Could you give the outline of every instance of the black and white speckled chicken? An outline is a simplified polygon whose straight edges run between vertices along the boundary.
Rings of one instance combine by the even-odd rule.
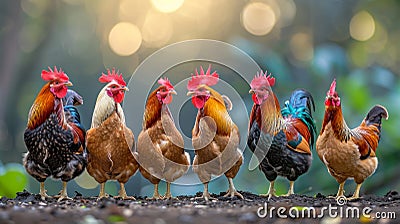
[[[28,151],[25,155],[23,161],[24,166],[30,175],[40,182],[40,194],[43,201],[47,196],[44,185],[44,181],[49,177],[63,180],[63,188],[57,197],[61,200],[68,199],[67,190],[67,182],[79,175],[83,172],[87,164],[85,148],[85,131],[80,122],[80,116],[75,106],[83,103],[82,98],[75,92],[66,88],[72,85],[67,75],[61,70],[53,69],[48,71],[43,70],[41,76],[43,80],[48,81],[43,87],[36,98],[29,112],[27,127],[24,134],[24,141]]]

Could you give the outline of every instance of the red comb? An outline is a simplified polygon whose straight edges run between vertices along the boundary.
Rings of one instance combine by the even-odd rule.
[[[192,79],[190,80],[189,81],[187,86],[188,90],[192,90],[196,89],[198,85],[204,84],[208,86],[212,86],[218,83],[219,79],[219,76],[215,70],[212,74],[211,71],[211,63],[205,73],[203,67],[200,66],[200,73],[199,75],[197,68],[195,71],[195,75],[192,74]]]
[[[122,86],[126,86],[126,83],[123,78],[122,74],[119,73],[119,71],[115,71],[115,68],[113,68],[111,72],[108,68],[107,71],[107,75],[103,73],[99,79],[100,82],[105,83],[110,82],[114,80],[115,81],[120,85]]]
[[[335,78],[331,84],[330,88],[328,92],[328,95],[333,96],[336,91],[335,92],[336,86],[336,80]]]
[[[41,77],[43,80],[47,81],[56,80],[54,79],[59,79],[61,81],[65,81],[63,82],[69,81],[69,77],[63,72],[61,68],[58,71],[56,66],[54,66],[54,70],[53,70],[49,67],[48,66],[49,71],[43,70],[42,69]]]
[[[166,87],[168,90],[173,90],[174,88],[173,86],[168,79],[169,78],[164,77],[166,78],[160,78],[158,81],[159,84]]]
[[[275,85],[275,79],[270,73],[267,77],[267,72],[266,70],[264,74],[263,71],[259,71],[261,72],[257,72],[256,76],[253,79],[250,85],[250,86],[252,89],[256,89],[261,87],[267,85],[271,87]]]

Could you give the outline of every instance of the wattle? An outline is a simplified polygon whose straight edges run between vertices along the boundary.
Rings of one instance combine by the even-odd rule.
[[[253,102],[258,105],[262,104],[261,103],[258,98],[256,94],[253,94],[252,97]]]
[[[168,104],[172,102],[173,97],[172,96],[168,94],[163,100],[162,100],[164,104]]]
[[[121,103],[123,101],[124,97],[124,93],[118,93],[113,96],[115,97],[113,97],[115,102],[117,103]]]
[[[194,96],[196,97],[192,97],[192,102],[194,106],[198,109],[200,109],[204,107],[205,101],[203,98],[204,97],[198,97]]]
[[[51,90],[56,97],[61,99],[65,97],[67,93],[67,87],[65,86],[60,87],[62,88],[56,88],[58,89],[51,88]]]

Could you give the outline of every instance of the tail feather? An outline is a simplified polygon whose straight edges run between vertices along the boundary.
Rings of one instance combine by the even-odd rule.
[[[378,128],[380,132],[381,129],[381,124],[382,118],[385,118],[386,120],[390,117],[386,108],[380,105],[376,105],[372,108],[371,108],[364,120],[366,125],[368,126],[375,123]]]
[[[293,92],[289,100],[285,102],[285,106],[281,112],[284,119],[290,115],[294,118],[298,118],[307,126],[311,136],[310,145],[313,147],[316,140],[316,134],[317,134],[315,121],[312,116],[312,112],[315,111],[315,105],[314,100],[311,94],[307,91],[302,89],[298,89]]]
[[[85,148],[85,137],[86,133],[85,129],[82,124],[81,121],[80,115],[77,109],[74,105],[79,105],[83,104],[83,99],[79,94],[72,90],[68,90],[67,95],[63,98],[64,110],[65,118],[67,122],[74,131],[75,132],[84,148]]]

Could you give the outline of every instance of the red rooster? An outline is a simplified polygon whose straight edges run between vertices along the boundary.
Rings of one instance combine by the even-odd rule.
[[[63,180],[63,188],[58,196],[60,200],[65,199],[69,199],[67,193],[67,182],[79,175],[83,172],[86,166],[85,137],[85,131],[80,122],[80,116],[73,104],[82,104],[82,98],[76,93],[66,88],[72,85],[67,75],[61,69],[59,70],[55,67],[53,71],[50,67],[48,71],[43,70],[41,74],[42,79],[48,82],[41,90],[35,100],[29,112],[27,127],[24,134],[24,141],[28,150],[23,160],[23,163],[28,173],[40,182],[40,194],[43,201],[47,196],[44,185],[44,181],[49,177]],[[65,108],[62,101],[65,96]]]
[[[301,89],[295,90],[292,94],[289,100],[285,104],[285,108],[281,109],[277,98],[270,87],[275,85],[275,77],[267,76],[261,72],[250,83],[252,96],[254,103],[250,116],[249,133],[247,145],[259,160],[259,168],[270,182],[267,197],[275,196],[274,182],[278,175],[285,177],[290,181],[290,187],[287,195],[294,194],[294,181],[301,175],[308,171],[312,161],[311,149],[315,141],[316,129],[315,123],[312,117],[312,111],[314,108],[314,102],[310,93]]]
[[[341,100],[336,90],[336,79],[332,83],[325,100],[325,111],[323,123],[319,136],[316,143],[318,156],[327,167],[330,174],[336,179],[339,184],[339,189],[336,197],[340,197],[344,196],[344,187],[345,181],[349,178],[354,178],[357,185],[356,189],[353,195],[350,199],[354,199],[359,198],[359,193],[361,186],[365,179],[374,173],[378,165],[378,161],[375,153],[380,139],[381,125],[382,118],[388,119],[389,115],[385,107],[377,105],[370,109],[367,115],[357,128],[349,129],[343,117],[341,105]]]
[[[228,178],[229,188],[225,196],[235,197],[235,195],[243,199],[243,196],[234,188],[233,179],[237,174],[242,163],[243,159],[242,153],[238,148],[240,138],[238,128],[232,120],[228,112],[231,108],[232,104],[228,97],[221,95],[209,86],[216,85],[219,80],[219,76],[216,72],[210,73],[211,65],[205,73],[202,67],[200,67],[200,75],[196,68],[196,73],[188,83],[187,87],[189,91],[187,95],[192,95],[192,103],[198,110],[194,127],[192,131],[192,143],[195,150],[195,155],[192,168],[204,185],[203,198],[207,201],[212,198],[208,191],[208,184],[211,179],[211,175],[218,176],[224,174]]]

